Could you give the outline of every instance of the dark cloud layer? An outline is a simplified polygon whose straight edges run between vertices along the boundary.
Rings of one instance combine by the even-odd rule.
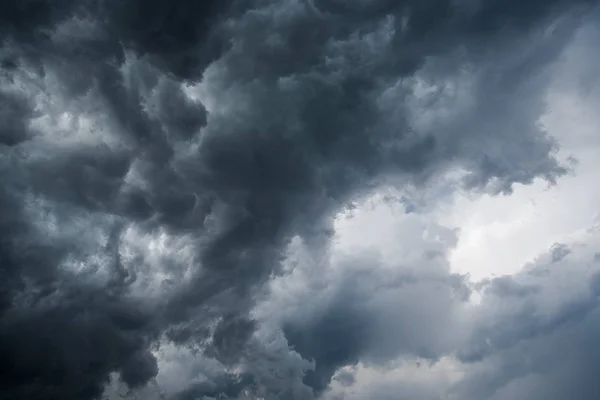
[[[360,295],[347,286],[318,317],[303,325],[288,323],[283,331],[288,343],[275,351],[257,335],[261,328],[250,313],[269,279],[282,273],[283,253],[293,237],[301,237],[312,253],[327,249],[335,213],[382,184],[409,182],[418,186],[452,166],[466,169],[465,188],[509,192],[514,183],[529,183],[538,176],[552,182],[566,171],[554,157],[555,144],[536,123],[543,107],[544,70],[557,58],[591,1],[463,1],[203,1],[82,1],[7,0],[0,14],[1,66],[0,105],[0,399],[99,399],[113,372],[131,389],[143,387],[159,373],[159,344],[168,342],[197,351],[222,367],[212,380],[190,382],[168,397],[183,399],[225,394],[231,398],[309,398],[313,395],[299,380],[321,394],[338,368],[365,357],[380,361],[388,348],[372,346],[386,316],[360,306]],[[412,336],[389,351],[437,358],[442,345],[429,348]],[[420,95],[419,85],[444,85],[465,78],[470,89],[463,98],[451,89]],[[489,291],[526,294],[525,289],[498,280]],[[460,277],[445,277],[442,291],[449,296]],[[314,371],[302,376],[307,368],[296,356],[315,362]],[[429,110],[435,114],[424,126],[415,119]],[[470,359],[484,356],[469,348]],[[546,33],[553,22],[556,35]]]

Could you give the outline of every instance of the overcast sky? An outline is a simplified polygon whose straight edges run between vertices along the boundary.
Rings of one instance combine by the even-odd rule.
[[[600,3],[593,0],[122,0],[4,0],[0,14],[0,400],[205,400],[209,399],[268,400],[597,400],[600,396],[600,73]]]

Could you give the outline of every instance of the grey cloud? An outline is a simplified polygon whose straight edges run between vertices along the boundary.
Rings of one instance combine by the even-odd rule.
[[[245,319],[235,319],[226,317],[218,323],[212,338],[214,349],[215,357],[223,362],[227,362],[231,363],[236,361],[235,358],[241,354],[245,345],[250,338],[255,328],[255,322]]]
[[[327,390],[322,398],[329,399],[347,398],[352,399],[405,398],[434,399],[491,399],[496,400],[536,398],[563,399],[574,397],[593,400],[599,395],[597,382],[593,377],[597,375],[598,345],[598,267],[591,265],[598,242],[598,231],[587,236],[583,241],[566,245],[571,252],[568,258],[553,262],[551,249],[522,272],[509,277],[499,277],[486,282],[481,303],[465,314],[473,325],[455,335],[454,351],[446,352],[448,358],[429,359],[429,366],[416,363],[417,369],[406,367],[414,355],[402,354],[395,363],[368,365],[366,354],[362,356],[357,370],[372,368],[371,373],[363,377],[359,371],[351,386]],[[449,325],[445,324],[444,329],[440,329],[440,335],[449,335]],[[422,298],[414,294],[412,303],[414,308]],[[434,321],[440,316],[435,314],[429,321]],[[418,293],[425,298],[432,294]],[[419,333],[426,333],[426,329],[418,329]],[[406,321],[406,316],[399,315],[401,320]],[[372,373],[383,370],[380,375]],[[539,270],[547,271],[540,275]]]
[[[421,259],[411,260],[409,265],[403,265],[402,259],[387,262],[376,257],[351,254],[337,265],[331,266],[333,272],[323,276],[308,275],[303,279],[309,279],[307,286],[319,288],[312,292],[295,294],[296,305],[283,314],[284,330],[289,344],[306,359],[315,360],[315,369],[306,373],[305,382],[319,393],[328,388],[332,377],[340,367],[355,365],[359,362],[383,366],[401,356],[413,356],[436,361],[460,343],[462,336],[460,325],[464,322],[463,308],[465,295],[469,290],[463,277],[450,274],[445,259],[446,252],[451,249],[453,240],[450,236],[437,250],[442,253],[440,257],[428,257],[428,250],[440,246],[434,241],[416,240],[414,244],[419,250]],[[431,236],[449,234],[439,227],[429,232]],[[412,231],[400,232],[399,241],[406,235],[411,235]],[[302,281],[299,276],[293,281]],[[412,225],[413,230],[420,225]]]
[[[519,280],[534,289],[517,296],[507,290],[488,292],[484,296],[476,328],[467,342],[469,353],[463,353],[463,359],[474,369],[453,389],[456,396],[463,398],[486,398],[497,399],[538,397],[543,396],[553,399],[562,399],[575,396],[586,400],[598,397],[598,387],[590,377],[596,372],[597,346],[592,338],[598,333],[598,305],[597,270],[589,268],[597,241],[597,234],[590,237],[583,248],[581,242],[574,248],[562,247],[572,252],[568,259],[556,260],[552,251],[528,270],[512,278],[498,278],[505,282],[513,281],[511,285],[525,286],[514,281]],[[496,279],[489,284],[497,287]],[[541,268],[547,273],[538,274]]]
[[[356,381],[355,377],[354,376],[351,372],[347,371],[343,371],[339,373],[338,373],[335,378],[341,385],[346,386],[352,386]]]
[[[252,378],[249,376],[239,377],[234,375],[230,376],[225,375],[223,378],[219,378],[217,382],[211,383],[204,383],[192,385],[188,388],[185,389],[175,397],[178,400],[182,400],[202,398],[202,399],[211,398],[232,398],[238,398],[247,387],[251,387],[253,383]]]
[[[554,262],[558,262],[562,260],[567,256],[568,256],[571,251],[565,244],[555,244],[552,248],[552,261]]]
[[[483,59],[477,55],[488,40],[511,49],[514,38],[529,34],[567,3],[562,1],[536,2],[522,9],[514,2],[471,3],[472,8],[460,9],[448,3],[374,1],[361,7],[358,3],[282,1],[237,2],[85,1],[37,1],[8,1],[0,19],[1,41],[10,57],[3,67],[0,153],[2,169],[0,250],[2,278],[0,329],[4,349],[2,396],[14,399],[97,398],[112,372],[119,372],[128,386],[140,387],[159,372],[160,364],[148,350],[164,333],[180,346],[197,346],[225,362],[244,364],[258,394],[310,398],[300,380],[307,367],[293,352],[270,359],[270,347],[252,336],[256,326],[249,314],[263,285],[281,270],[282,252],[293,236],[299,235],[317,247],[329,242],[331,218],[341,207],[382,183],[407,175],[419,184],[454,162],[470,170],[472,187],[483,187],[496,178],[503,188],[541,176],[551,181],[564,172],[552,156],[553,142],[533,127],[538,109],[525,107],[514,129],[500,131],[479,120],[474,129],[463,130],[465,117],[445,136],[442,128],[420,130],[411,125],[407,101],[414,93],[397,86],[417,74],[428,75],[430,63],[450,69],[430,75],[452,79],[463,62],[447,65],[442,61],[463,47],[480,82],[470,96],[479,106],[466,110],[471,117],[496,115],[495,122],[514,112],[503,81],[486,81],[490,73],[514,75],[527,66],[543,67],[554,59],[573,26],[568,24],[560,39],[532,41],[532,48],[521,48],[522,59],[512,59],[487,74],[494,61],[492,48]],[[325,318],[309,326],[304,347],[296,343],[300,352],[318,359],[321,345],[312,335],[323,333],[342,336],[338,353],[315,367],[327,369],[315,387],[323,388],[336,368],[369,351],[360,335],[366,322],[385,325],[360,305],[352,290],[333,303]],[[160,273],[148,270],[149,259],[124,239],[127,229],[191,243],[190,254],[173,256]],[[183,84],[207,93],[208,98],[192,101],[183,90]],[[218,395],[219,389],[191,385],[190,395]],[[349,320],[332,323],[343,316],[354,321],[355,337],[339,331]],[[161,280],[156,297],[139,295],[153,285],[152,279]],[[524,93],[535,100],[541,95],[537,86]],[[284,379],[271,371],[278,366],[290,373]],[[515,78],[520,83],[535,73],[534,69]],[[393,298],[371,306],[386,309]],[[481,131],[469,148],[474,130]],[[428,347],[413,337],[415,347]]]

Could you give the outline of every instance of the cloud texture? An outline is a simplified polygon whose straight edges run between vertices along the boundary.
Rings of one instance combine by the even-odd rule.
[[[519,274],[475,283],[451,270],[448,256],[457,243],[457,230],[432,220],[430,211],[456,191],[504,196],[539,179],[555,185],[572,167],[557,157],[558,144],[540,122],[559,65],[583,29],[596,26],[596,1],[529,1],[247,0],[210,1],[6,0],[0,22],[0,399],[90,399],[127,397],[153,399],[443,399],[597,398],[598,262],[594,230],[581,243],[560,245]],[[350,248],[339,248],[340,217],[373,196],[399,210],[387,254],[363,236]],[[427,371],[427,381],[394,377],[403,368]],[[480,304],[469,302],[473,292],[483,293]]]

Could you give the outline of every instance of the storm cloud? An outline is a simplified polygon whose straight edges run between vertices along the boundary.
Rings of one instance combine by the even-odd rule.
[[[570,341],[568,331],[593,347],[598,276],[583,271],[577,278],[587,290],[578,297],[554,299],[556,277],[543,266],[567,263],[579,254],[567,245],[555,247],[549,259],[515,277],[493,279],[474,286],[467,276],[452,272],[448,258],[457,241],[455,229],[427,221],[422,213],[455,191],[508,197],[516,185],[528,185],[540,179],[553,186],[573,167],[557,157],[558,143],[539,122],[547,107],[546,95],[557,66],[582,27],[596,24],[596,1],[428,1],[254,0],[209,1],[7,0],[0,18],[0,399],[92,399],[137,396],[150,399],[310,399],[336,396],[336,381],[350,387],[362,384],[356,368],[387,368],[403,356],[437,364],[450,357],[467,370],[461,380],[446,390],[459,398],[520,398],[521,385],[546,398],[597,398],[593,381],[594,354],[567,342],[571,370],[545,361],[544,348]],[[384,189],[411,190],[415,197],[402,214],[404,227],[395,244],[411,250],[387,257],[376,252],[340,251],[336,246],[339,216]],[[413,386],[410,398],[441,398]],[[485,294],[475,312],[469,299],[474,290]],[[385,398],[381,387],[361,398]],[[531,361],[515,360],[520,351],[529,354]],[[557,389],[548,392],[544,380],[551,379]]]

